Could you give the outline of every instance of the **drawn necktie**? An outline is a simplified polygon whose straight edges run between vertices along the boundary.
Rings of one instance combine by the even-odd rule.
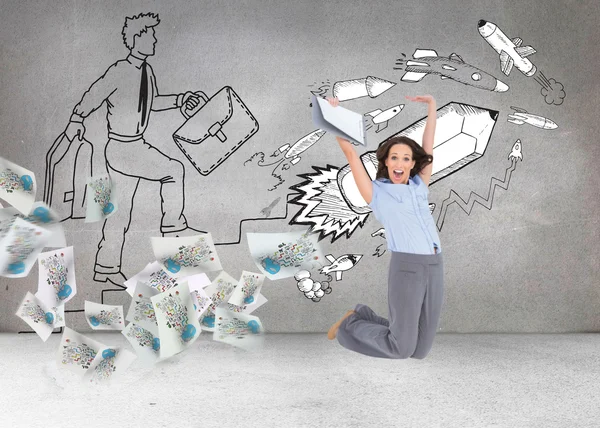
[[[142,128],[145,124],[147,108],[148,98],[148,85],[147,66],[147,62],[144,60],[142,64],[142,72],[140,89],[139,98],[138,108],[138,112],[141,112],[142,117],[141,122]]]

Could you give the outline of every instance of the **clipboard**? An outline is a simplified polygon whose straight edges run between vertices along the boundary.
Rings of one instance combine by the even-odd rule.
[[[331,106],[327,100],[312,95],[312,116],[314,124],[320,128],[333,134],[366,147],[367,143],[367,134],[365,125],[367,120],[363,115],[339,106],[335,107]]]

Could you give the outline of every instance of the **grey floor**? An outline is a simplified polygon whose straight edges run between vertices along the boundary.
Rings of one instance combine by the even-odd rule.
[[[55,333],[44,343],[34,334],[0,334],[0,402],[4,409],[0,414],[0,427],[216,427],[462,427],[600,427],[600,334],[438,334],[432,351],[425,360],[390,360],[370,358],[347,351],[336,342],[327,341],[325,334],[268,334],[263,349],[250,352],[212,341],[210,334],[203,334],[191,349],[152,367],[144,367],[135,362],[120,380],[94,387],[82,384],[74,374],[56,366],[54,359],[61,335]],[[103,343],[130,346],[120,333],[84,333]]]

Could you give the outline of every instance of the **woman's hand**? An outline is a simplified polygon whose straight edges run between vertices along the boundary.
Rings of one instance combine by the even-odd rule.
[[[338,136],[335,137],[339,144],[343,149],[348,147],[352,148],[352,144],[347,140]],[[325,99],[334,107],[337,107],[339,104],[339,100],[337,97],[333,98],[329,97]]]
[[[424,95],[422,96],[416,96],[414,97],[406,96],[406,98],[412,101],[419,102],[423,102],[428,104],[432,102],[435,102],[435,99],[430,95]]]

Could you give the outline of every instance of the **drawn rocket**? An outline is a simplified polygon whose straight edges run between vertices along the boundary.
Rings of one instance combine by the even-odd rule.
[[[342,255],[336,260],[331,254],[324,256],[329,260],[331,264],[322,268],[319,272],[323,274],[328,274],[332,272],[336,272],[336,281],[340,281],[342,278],[342,273],[354,267],[362,257],[362,255],[350,254]]]
[[[448,58],[438,56],[435,50],[421,49],[417,49],[413,55],[413,59],[418,59],[418,61],[410,60],[406,62],[405,73],[401,79],[402,81],[415,82],[419,81],[428,74],[435,74],[440,75],[443,80],[449,78],[458,82],[482,89],[498,92],[506,92],[509,88],[507,85],[489,74],[469,64],[465,63],[461,57],[453,52]]]
[[[302,159],[298,156],[312,146],[325,134],[325,131],[318,129],[302,137],[290,147],[290,145],[286,144],[282,146],[278,149],[280,153],[285,153],[284,158],[291,159],[290,163],[294,165]]]
[[[335,83],[332,90],[333,96],[339,99],[339,101],[344,101],[367,96],[374,98],[380,95],[395,85],[396,83],[372,76],[368,76],[364,78],[345,81],[339,81]]]
[[[512,158],[516,160],[516,159],[520,159],[522,162],[523,158],[521,148],[521,140],[519,139],[518,138],[512,148],[511,152],[508,157],[508,160]]]
[[[536,68],[526,57],[536,52],[531,46],[521,46],[523,40],[517,37],[511,40],[494,24],[481,19],[478,23],[478,29],[480,34],[500,56],[501,69],[504,74],[508,76],[514,65],[518,69],[526,76],[530,77],[536,72]]]
[[[379,132],[384,129],[388,127],[388,122],[397,115],[403,110],[404,104],[400,104],[387,109],[383,111],[379,109],[364,114],[373,117],[373,123],[378,125],[376,132]]]
[[[383,228],[381,228],[371,234],[372,237],[380,236],[384,238],[385,240],[385,229]]]
[[[517,107],[512,106],[510,107],[516,112],[508,115],[508,122],[519,125],[526,123],[538,128],[545,129],[555,129],[559,126],[556,123],[549,119],[538,115],[530,114],[525,110]]]

